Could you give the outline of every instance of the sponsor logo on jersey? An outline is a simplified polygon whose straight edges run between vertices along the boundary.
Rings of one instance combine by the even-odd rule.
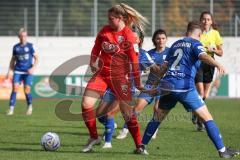
[[[118,36],[117,39],[118,43],[122,43],[124,41],[124,37],[122,36]]]
[[[22,55],[17,55],[18,60],[22,61],[30,59],[29,58],[29,54],[24,54]]]
[[[127,93],[128,89],[128,85],[121,85],[121,86],[123,93]]]
[[[106,42],[106,41],[102,43],[102,50],[103,48],[104,52],[109,53],[116,53],[120,51],[119,47],[118,46],[118,45],[113,44],[109,42]]]

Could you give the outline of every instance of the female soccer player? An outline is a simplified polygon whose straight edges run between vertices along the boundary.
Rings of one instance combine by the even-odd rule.
[[[205,11],[201,13],[200,17],[200,21],[204,28],[203,34],[202,35],[200,39],[201,44],[202,43],[205,48],[208,55],[214,58],[214,55],[220,56],[220,58],[223,54],[222,45],[223,42],[221,37],[218,31],[212,15],[210,12]],[[209,93],[210,86],[213,79],[213,78],[215,67],[203,62],[202,61],[200,68],[199,68],[195,78],[195,81],[197,89],[200,95],[203,99],[204,100],[208,97]],[[197,118],[193,113],[193,123],[196,124],[197,128],[198,131],[202,131],[204,130],[204,126],[201,120],[197,120]]]
[[[90,134],[90,138],[82,151],[87,152],[91,150],[94,145],[100,143],[101,139],[98,135],[96,125],[96,120],[94,110],[94,105],[98,98],[109,88],[113,91],[119,103],[121,111],[135,142],[136,148],[138,148],[141,142],[140,128],[135,115],[132,114],[132,110],[128,103],[131,101],[131,84],[129,80],[130,72],[133,76],[136,87],[140,90],[143,88],[140,82],[140,78],[138,56],[138,45],[135,37],[129,26],[134,24],[141,29],[147,23],[147,19],[134,9],[125,4],[122,3],[114,6],[108,10],[108,25],[104,26],[98,34],[91,54],[90,65],[91,69],[95,74],[88,83],[82,101],[82,115]],[[98,58],[98,64],[96,63]]]
[[[149,51],[148,52],[151,57],[156,64],[159,65],[163,64],[164,61],[169,51],[169,49],[170,48],[166,47],[167,37],[167,35],[165,31],[161,29],[159,29],[155,31],[152,38],[152,41],[155,47]],[[139,112],[143,110],[144,107],[153,102],[153,101],[155,97],[155,101],[154,108],[157,108],[159,98],[160,98],[158,94],[158,96],[154,96],[147,93],[142,92],[138,97],[137,104],[135,107],[135,112]],[[150,72],[148,78],[148,79],[144,87],[146,90],[153,89],[156,83],[157,85],[159,81],[159,80],[158,76],[152,72]],[[128,132],[127,125],[124,125],[123,129],[121,130],[119,135],[115,138],[119,139],[123,139],[126,138]],[[157,132],[155,132],[154,136],[151,138],[155,139],[156,137]]]
[[[162,68],[166,68],[165,71],[160,74],[161,75],[165,74],[161,81],[165,81],[174,86],[174,88],[169,88],[166,86],[162,86],[160,89],[163,91],[169,91],[169,93],[160,97],[158,109],[155,113],[153,118],[148,124],[143,137],[142,141],[142,145],[140,148],[141,154],[148,154],[145,147],[150,141],[151,137],[172,108],[174,108],[177,102],[181,103],[187,111],[191,110],[204,121],[204,125],[206,129],[208,136],[215,146],[221,158],[230,158],[240,153],[239,151],[228,148],[226,148],[223,142],[222,137],[219,130],[212,117],[205,103],[199,95],[195,87],[194,78],[196,74],[197,69],[199,66],[199,60],[203,61],[213,66],[217,67],[219,74],[224,74],[225,70],[223,66],[216,61],[205,52],[204,48],[200,42],[199,42],[202,31],[201,25],[197,22],[189,22],[187,29],[187,37],[186,37],[175,42],[170,49],[168,56],[166,58],[166,63],[162,65]]]
[[[112,148],[111,142],[113,131],[114,133],[114,118],[115,114],[119,112],[119,105],[118,101],[115,101],[115,96],[111,89],[108,89],[105,93],[103,97],[102,101],[97,109],[97,115],[99,116],[98,120],[105,126],[105,131],[104,135],[105,143],[103,147],[104,148]],[[139,57],[138,55],[139,63],[139,67],[141,70],[141,72],[144,72],[150,69],[154,70],[158,70],[159,68],[154,62],[150,56],[146,51],[142,49],[143,39],[144,41],[144,35],[140,28],[136,27],[137,26],[132,26],[132,30],[136,36],[137,40],[139,44]],[[138,91],[137,93],[134,83],[132,86],[132,93],[133,95],[137,95]]]
[[[28,107],[26,114],[27,115],[31,115],[33,110],[32,105],[32,96],[30,92],[31,90],[32,81],[33,75],[32,75],[35,69],[38,62],[38,57],[33,47],[33,44],[27,42],[27,30],[23,28],[21,28],[18,33],[18,37],[20,41],[21,42],[13,46],[13,54],[10,63],[9,70],[7,74],[7,79],[11,77],[12,71],[14,72],[13,79],[13,84],[12,91],[10,99],[10,103],[9,105],[10,107],[7,113],[7,115],[13,115],[14,113],[14,107],[15,105],[17,92],[22,81],[23,81],[24,85],[24,90]]]

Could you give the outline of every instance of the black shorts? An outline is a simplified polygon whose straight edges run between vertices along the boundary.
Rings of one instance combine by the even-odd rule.
[[[203,62],[202,62],[199,68],[195,77],[195,83],[201,83],[199,82],[206,83],[210,83],[212,82],[214,73],[215,67],[210,65]]]

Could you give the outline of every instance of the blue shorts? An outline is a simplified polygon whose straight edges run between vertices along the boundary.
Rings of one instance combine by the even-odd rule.
[[[115,95],[109,87],[105,92],[102,99],[104,101],[102,102],[112,103],[115,99]],[[132,87],[131,91],[133,96],[135,96],[135,94],[137,94],[136,88],[134,87]]]
[[[104,102],[111,103],[115,100],[115,96],[113,92],[112,93],[111,89],[108,88],[105,92],[102,99]]]
[[[147,93],[141,92],[138,97],[139,98],[145,99],[148,103],[149,104],[151,104],[153,101],[155,97],[155,100],[159,100],[160,99],[160,95],[154,96]],[[146,84],[144,87],[144,89],[149,90],[153,89],[153,85],[150,84]]]
[[[167,110],[169,110],[175,107],[176,103],[179,101],[184,107],[188,112],[193,111],[205,105],[205,103],[199,95],[196,89],[192,89],[192,90],[185,92],[171,92],[168,94],[164,95],[160,97],[159,106],[159,108]]]
[[[13,83],[16,84],[17,83],[21,84],[23,81],[24,85],[26,85],[31,86],[32,84],[33,76],[29,74],[22,74],[14,73],[13,79]]]

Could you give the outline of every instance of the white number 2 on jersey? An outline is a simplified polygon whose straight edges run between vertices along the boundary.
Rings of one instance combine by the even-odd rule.
[[[180,48],[175,51],[173,56],[175,56],[173,57],[177,56],[176,60],[175,60],[170,68],[172,70],[180,70],[180,66],[178,64],[181,59],[183,55],[183,50]]]

